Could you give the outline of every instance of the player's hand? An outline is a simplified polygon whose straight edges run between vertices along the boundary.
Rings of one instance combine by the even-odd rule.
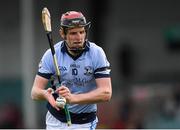
[[[72,95],[72,94],[69,89],[69,88],[65,86],[62,86],[58,88],[57,87],[56,91],[59,95],[65,98],[67,103],[71,103]]]
[[[48,88],[45,93],[45,96],[47,100],[51,105],[52,106],[57,110],[59,111],[60,109],[61,108],[57,107],[56,102],[52,94],[54,90],[52,88]]]

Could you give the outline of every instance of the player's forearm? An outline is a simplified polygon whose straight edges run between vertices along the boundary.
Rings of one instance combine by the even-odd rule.
[[[31,91],[31,95],[32,99],[37,100],[42,100],[47,99],[47,91],[45,90],[45,86],[47,86],[48,80],[38,75],[36,75],[33,86]]]
[[[112,93],[111,89],[104,89],[104,90],[101,88],[97,88],[97,89],[90,92],[81,94],[77,94],[73,95],[73,98],[71,103],[74,104],[89,104],[93,103],[102,102],[109,101],[111,98]]]
[[[31,92],[31,98],[34,100],[45,100],[46,98],[46,90],[45,90],[38,88],[33,87],[33,88]]]

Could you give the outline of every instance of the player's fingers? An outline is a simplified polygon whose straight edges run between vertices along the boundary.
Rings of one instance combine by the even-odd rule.
[[[59,96],[60,94],[61,96],[66,98],[66,97],[70,95],[71,94],[67,91],[62,91],[64,92],[59,92]]]
[[[60,109],[57,107],[56,102],[53,96],[51,95],[53,94],[50,94],[47,99],[48,101],[51,105],[52,106],[57,110],[59,111]]]
[[[68,88],[64,86],[63,86],[58,87],[56,90],[64,90]]]
[[[57,110],[59,111],[60,110],[58,106],[57,106],[55,101],[50,101],[49,103]]]
[[[59,106],[58,108],[56,104],[54,107],[58,112],[60,110]]]
[[[70,93],[69,89],[66,87],[63,86],[61,87],[56,90],[56,94],[57,93],[61,94]]]
[[[53,93],[54,90],[52,88],[48,88],[47,91],[49,93]]]

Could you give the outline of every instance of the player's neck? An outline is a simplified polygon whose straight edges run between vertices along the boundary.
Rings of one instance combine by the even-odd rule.
[[[83,51],[84,50],[72,50],[68,48],[68,50],[69,54],[70,54],[75,57],[80,55]]]
[[[73,49],[69,47],[67,43],[65,44],[67,49],[68,53],[74,57],[79,56],[84,50],[84,46],[83,48],[79,48],[75,49],[76,48]]]

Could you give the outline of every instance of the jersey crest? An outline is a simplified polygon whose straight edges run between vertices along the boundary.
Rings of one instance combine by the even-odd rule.
[[[85,66],[84,68],[85,70],[84,75],[89,76],[93,74],[93,68],[90,66]]]

